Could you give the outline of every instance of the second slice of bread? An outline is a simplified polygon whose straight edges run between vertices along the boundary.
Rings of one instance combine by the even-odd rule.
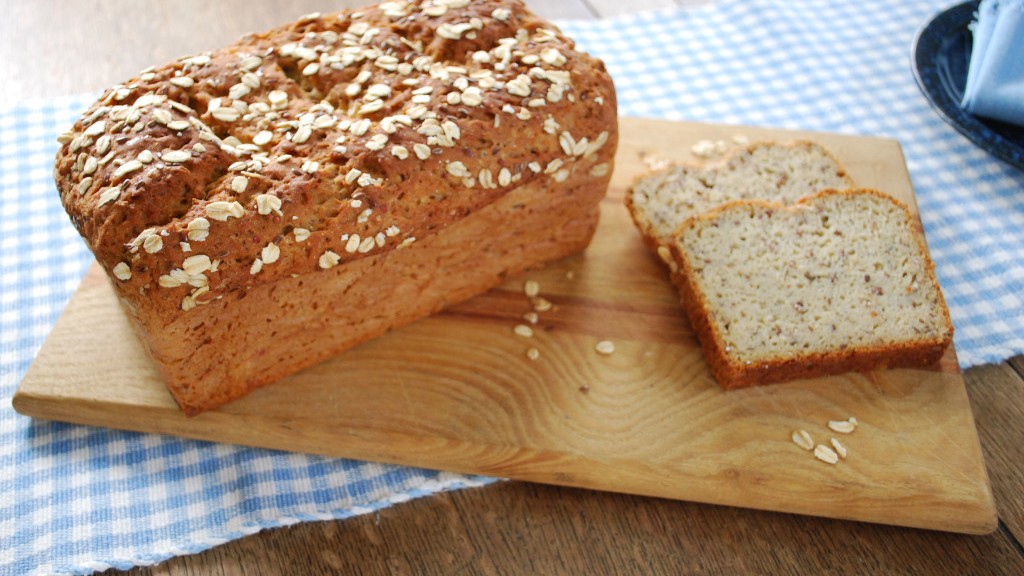
[[[685,309],[700,340],[716,380],[726,389],[853,371],[929,365],[939,360],[952,340],[953,327],[916,219],[903,204],[880,192],[865,189],[844,191],[826,190],[788,206],[760,201],[734,201],[682,224],[670,247],[678,272],[674,277]]]
[[[765,141],[735,148],[718,162],[704,165],[681,164],[646,175],[637,180],[626,194],[626,205],[646,244],[665,259],[667,255],[666,249],[674,232],[686,220],[732,200],[756,199],[789,204],[825,188],[843,189],[855,185],[841,164],[827,149],[816,143],[804,140],[787,143]]]

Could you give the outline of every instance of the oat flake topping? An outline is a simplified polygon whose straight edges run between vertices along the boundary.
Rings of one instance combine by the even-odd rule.
[[[109,89],[69,132],[61,135],[56,177],[68,212],[116,279],[142,298],[150,290],[174,290],[180,310],[191,310],[216,299],[229,286],[245,287],[293,274],[325,270],[356,258],[403,247],[498,198],[515,186],[536,180],[559,184],[574,176],[605,179],[610,170],[609,132],[590,128],[614,123],[614,95],[600,63],[574,51],[571,42],[517,4],[491,0],[396,0],[356,11],[308,15],[297,24],[250,37],[225,50],[188,56],[144,71],[135,78]],[[439,60],[441,53],[455,54],[452,60]],[[104,227],[108,219],[124,224]],[[287,257],[290,270],[278,263]]]

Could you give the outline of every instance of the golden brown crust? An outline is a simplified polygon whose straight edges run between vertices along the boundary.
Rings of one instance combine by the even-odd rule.
[[[737,206],[760,206],[776,210],[793,209],[827,195],[846,195],[865,194],[874,195],[891,202],[907,213],[919,249],[924,259],[927,278],[920,280],[935,284],[938,301],[937,312],[943,316],[940,321],[945,327],[944,333],[935,337],[910,339],[885,345],[853,346],[797,355],[781,356],[759,361],[742,362],[727,350],[726,340],[711,316],[713,307],[699,285],[695,268],[687,254],[674,242],[671,247],[671,255],[678,268],[672,276],[685,312],[703,348],[705,357],[717,382],[725,389],[735,389],[855,371],[859,372],[898,367],[928,367],[938,362],[952,342],[953,328],[950,316],[934,273],[934,264],[930,257],[917,219],[910,217],[906,205],[885,193],[871,189],[852,189],[840,191],[828,189],[808,197],[788,208],[782,204],[753,200],[730,202],[683,224],[676,236]]]
[[[315,274],[308,274],[249,289],[243,299],[223,299],[196,309],[194,314],[180,315],[162,331],[145,333],[144,342],[155,357],[174,397],[187,415],[205,411],[377,336],[498,285],[510,275],[584,249],[596,229],[599,202],[607,187],[606,179],[579,174],[554,194],[541,183],[525,185],[438,233],[403,249],[365,258]],[[190,338],[204,322],[206,340],[196,345]],[[467,243],[474,243],[474,249],[466,250]]]
[[[108,90],[62,138],[54,172],[64,207],[98,259],[159,363],[181,360],[179,349],[204,345],[209,324],[231,320],[233,303],[309,278],[318,286],[333,269],[370,259],[387,267],[386,255],[432,238],[525,187],[535,192],[525,200],[543,207],[584,180],[605,190],[617,141],[615,90],[602,62],[575,50],[573,42],[515,0],[398,1],[360,9],[307,17],[264,33],[250,35],[219,51],[195,55],[143,71],[139,76]],[[577,214],[536,212],[534,221],[556,227],[577,216],[586,220],[594,210],[581,199]],[[238,395],[230,379],[255,382],[240,369],[215,386],[228,386],[219,399],[187,404],[192,412]],[[551,258],[549,251],[527,249],[516,266],[529,266]],[[494,283],[470,282],[472,295]],[[172,346],[168,332],[183,340]]]
[[[422,239],[501,197],[515,186],[542,179],[556,185],[569,169],[590,168],[603,145],[614,149],[615,103],[613,86],[601,62],[575,50],[572,42],[517,2],[478,1],[459,8],[437,8],[461,3],[401,2],[308,18],[270,31],[245,37],[231,47],[156,67],[107,92],[63,138],[56,165],[58,189],[72,219],[108,273],[130,271],[131,278],[114,282],[123,297],[164,314],[297,273],[315,272],[328,251],[341,263],[384,252],[413,239]]]

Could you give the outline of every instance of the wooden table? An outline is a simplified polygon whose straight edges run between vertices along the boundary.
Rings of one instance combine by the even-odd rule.
[[[485,573],[572,574],[614,573],[697,574],[769,573],[833,574],[1024,574],[1024,383],[1024,356],[1000,364],[969,369],[965,376],[1000,516],[998,531],[984,538],[514,482],[431,496],[344,521],[311,522],[262,532],[192,556],[174,558],[160,565],[129,571],[138,574],[414,573],[419,574]],[[6,4],[0,30],[0,104],[100,90],[156,62],[220,46],[248,32],[267,28],[308,12],[327,12],[367,2],[300,0],[260,3],[237,0],[119,0],[67,2],[41,0]],[[611,0],[537,0],[534,9],[550,18],[599,18],[634,9],[639,5]],[[642,8],[702,4],[702,0],[647,0]]]

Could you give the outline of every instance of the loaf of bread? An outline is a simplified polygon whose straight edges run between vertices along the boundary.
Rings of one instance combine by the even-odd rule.
[[[733,200],[757,199],[788,204],[826,188],[842,189],[852,187],[854,183],[838,160],[821,145],[808,141],[786,143],[766,141],[733,148],[719,161],[708,164],[679,164],[639,177],[626,193],[626,205],[646,244],[664,259],[668,259],[667,248],[676,229],[687,219]]]
[[[680,271],[675,278],[682,301],[717,381],[726,389],[846,372],[896,367],[922,367],[937,362],[952,340],[953,327],[917,222],[905,206],[889,196],[873,190],[852,189],[843,191],[826,190],[788,206],[761,201],[735,201],[686,221],[673,238],[670,251]]]
[[[106,91],[61,140],[54,174],[64,207],[100,263],[182,410],[189,415],[211,409],[378,335],[494,287],[510,275],[584,249],[596,228],[599,202],[607,191],[617,139],[615,87],[601,62],[575,49],[573,42],[515,0],[397,0],[362,9],[307,17],[264,33],[251,35],[222,50],[190,56],[148,70]]]

